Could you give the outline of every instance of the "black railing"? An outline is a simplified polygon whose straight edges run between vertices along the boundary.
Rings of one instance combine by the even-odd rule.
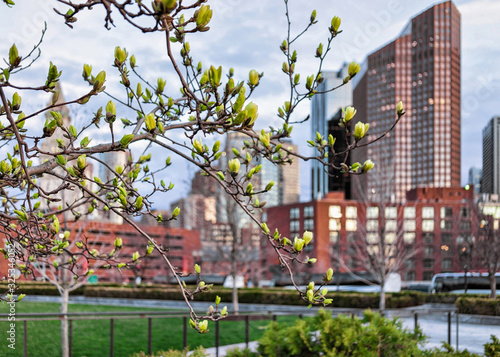
[[[84,320],[97,320],[110,319],[109,357],[114,357],[115,338],[114,327],[115,320],[124,319],[147,319],[148,323],[147,346],[147,351],[148,355],[152,354],[152,344],[153,328],[152,319],[157,318],[182,318],[183,324],[183,348],[188,347],[188,318],[185,311],[164,311],[118,312],[87,312],[65,313],[20,313],[16,314],[16,322],[22,321],[24,336],[23,340],[24,356],[28,357],[28,351],[27,344],[28,340],[27,321],[53,321],[60,320],[66,317],[68,321],[68,332],[69,354],[72,357],[73,341],[73,321]],[[250,322],[254,321],[271,320],[276,321],[278,316],[297,316],[301,319],[305,316],[315,316],[315,311],[305,314],[289,311],[285,311],[275,312],[270,311],[263,313],[230,315],[222,321],[245,321],[245,342],[247,348],[249,344],[250,332]],[[391,315],[408,318],[414,317],[414,329],[418,328],[418,320],[419,316],[439,313],[447,315],[448,333],[448,344],[451,344],[451,335],[452,315],[455,315],[456,323],[456,342],[458,350],[458,339],[459,319],[458,312],[454,309],[425,310],[419,309],[403,309],[405,310],[392,311]],[[214,343],[216,351],[216,356],[219,356],[220,338],[219,321],[215,321]],[[362,310],[355,311],[344,309],[339,310],[335,309],[332,313],[351,315],[353,318],[357,315],[361,314]],[[8,321],[8,314],[0,314],[0,321]]]

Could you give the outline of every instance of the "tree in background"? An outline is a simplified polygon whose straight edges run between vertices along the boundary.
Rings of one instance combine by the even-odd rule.
[[[107,104],[100,107],[79,126],[66,123],[58,107],[86,106],[91,98],[104,96],[110,75],[83,62],[82,78],[89,88],[82,96],[59,103],[56,86],[63,76],[56,63],[49,63],[45,80],[36,83],[34,74],[39,67],[32,66],[41,50],[43,37],[29,52],[21,53],[14,43],[4,57],[6,62],[0,69],[0,137],[3,157],[0,161],[0,189],[3,197],[0,215],[0,232],[15,249],[17,259],[26,261],[20,266],[25,274],[33,269],[34,262],[64,253],[74,255],[60,238],[59,216],[69,214],[76,220],[89,213],[101,216],[113,213],[135,228],[148,242],[147,249],[157,249],[173,274],[190,309],[191,326],[200,332],[207,332],[208,321],[223,318],[225,314],[217,308],[203,316],[198,316],[189,304],[195,295],[208,289],[201,278],[192,291],[181,283],[180,274],[169,259],[168,250],[138,226],[134,219],[147,214],[159,221],[177,218],[181,211],[175,208],[170,217],[163,217],[152,209],[155,197],[167,195],[175,185],[161,180],[162,174],[174,160],[181,160],[199,168],[208,179],[216,180],[223,190],[262,230],[303,299],[310,304],[323,304],[329,302],[320,287],[302,290],[295,283],[290,261],[311,262],[300,254],[312,237],[296,238],[294,242],[272,230],[255,215],[255,211],[263,206],[265,193],[272,187],[255,190],[250,180],[256,169],[253,158],[260,157],[277,165],[289,163],[292,159],[317,160],[328,166],[328,156],[341,154],[333,151],[334,139],[318,136],[309,142],[316,150],[314,156],[306,157],[290,151],[281,143],[303,119],[292,115],[299,104],[318,93],[317,88],[323,80],[321,71],[334,39],[340,32],[340,18],[333,16],[325,44],[319,44],[316,50],[317,66],[308,76],[302,78],[295,68],[299,58],[294,45],[308,29],[316,24],[316,11],[312,13],[305,29],[295,29],[290,23],[287,0],[284,4],[289,27],[280,46],[285,60],[280,69],[286,77],[290,88],[289,96],[277,105],[277,115],[281,122],[279,126],[267,127],[259,119],[259,107],[250,98],[261,82],[264,74],[255,70],[243,75],[233,68],[225,69],[216,64],[205,64],[192,57],[189,39],[208,32],[213,10],[202,0],[155,0],[151,3],[125,0],[93,0],[73,2],[54,0],[55,10],[72,31],[78,32],[77,20],[84,12],[100,10],[105,12],[104,26],[109,29],[117,16],[125,21],[125,31],[138,30],[153,39],[152,32],[163,37],[160,44],[151,42],[151,46],[162,47],[180,87],[167,84],[165,72],[153,81],[146,81],[140,69],[148,67],[148,60],[127,52],[126,48],[98,49],[102,53],[114,51],[114,63],[123,92],[123,96],[106,98]],[[217,168],[221,142],[230,131],[246,135],[246,156],[232,159],[225,168]],[[104,163],[98,155],[132,150],[135,158],[116,166]],[[356,149],[368,131],[368,125],[358,122],[351,132],[356,139],[342,154]],[[367,173],[374,165],[368,161],[341,168],[352,174]],[[33,110],[23,103],[36,102],[46,91],[52,99],[49,105]],[[54,135],[56,131],[63,135],[50,150],[43,150],[40,143]],[[89,174],[87,168],[98,163],[104,165],[106,174]],[[350,81],[361,68],[353,62],[343,83]],[[104,142],[92,142],[92,132],[97,129],[107,136]],[[342,121],[347,129],[356,109],[350,107]],[[53,179],[61,184],[46,190],[41,182]],[[93,258],[91,252],[83,245],[78,254],[87,259]],[[7,7],[16,6],[12,0],[2,0]],[[115,268],[125,267],[123,262],[109,263]],[[397,106],[398,120],[404,113],[401,105]],[[132,255],[131,264],[137,263],[139,252]],[[325,273],[325,282],[331,279],[332,271]],[[42,114],[48,114],[44,124],[39,121]]]
[[[495,275],[500,269],[500,233],[498,229],[495,229],[492,216],[488,216],[484,215],[481,220],[479,231],[479,236],[476,244],[475,245],[475,251],[483,266],[486,267],[490,283],[490,287],[491,291],[490,296],[492,299],[496,299],[496,287],[497,283]]]

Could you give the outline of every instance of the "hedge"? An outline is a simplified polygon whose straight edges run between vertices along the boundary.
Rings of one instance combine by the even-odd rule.
[[[496,316],[500,316],[500,299],[477,298],[471,297],[459,297],[456,302],[456,305],[458,308],[459,313],[464,314],[485,315]]]

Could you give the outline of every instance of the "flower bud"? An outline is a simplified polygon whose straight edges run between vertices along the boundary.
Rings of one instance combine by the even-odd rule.
[[[308,285],[307,289],[310,290],[314,290],[315,284],[312,280]]]
[[[217,307],[220,303],[221,301],[221,300],[220,296],[217,295],[215,299],[215,303]]]
[[[123,243],[123,242],[122,238],[118,237],[117,237],[114,242],[114,247],[118,249],[122,247]]]
[[[313,233],[309,231],[305,231],[302,238],[304,240],[305,244],[306,245],[310,243],[313,238]]]
[[[152,113],[150,113],[146,115],[145,120],[146,128],[148,132],[154,132],[156,128],[156,119],[154,114]]]
[[[326,296],[328,292],[328,290],[326,287],[321,290],[321,295]]]
[[[196,273],[199,274],[201,273],[201,269],[199,265],[197,264],[195,264],[194,268]]]
[[[348,73],[351,78],[355,76],[360,70],[360,65],[355,62],[351,62],[348,67]]]
[[[304,240],[297,237],[296,236],[294,240],[293,249],[297,252],[303,251],[302,250],[304,246],[305,242]]]
[[[337,16],[334,16],[331,21],[331,28],[335,34],[336,33],[337,33],[341,23],[341,18]]]
[[[263,130],[262,130],[259,137],[262,144],[267,148],[269,148],[270,144],[270,137],[269,133],[267,133]]]
[[[208,24],[212,17],[212,11],[208,5],[202,5],[198,11],[198,14],[196,19],[196,23],[198,28],[203,28]]]
[[[372,169],[373,168],[375,164],[370,160],[366,160],[363,165],[361,170],[362,170],[363,173],[365,173]]]
[[[83,171],[85,169],[86,165],[86,155],[84,154],[82,155],[80,155],[77,159],[77,165],[79,170]]]
[[[266,223],[262,223],[261,226],[262,229],[265,234],[269,234],[270,232],[270,231]]]
[[[314,298],[314,294],[313,290],[308,290],[307,293],[307,298],[309,302],[312,302]]]
[[[357,112],[355,108],[351,106],[347,106],[343,111],[344,111],[344,116],[343,123],[346,124],[350,122]]]
[[[178,207],[176,207],[172,213],[172,218],[176,218],[179,214],[180,212],[180,208]]]
[[[308,260],[308,264],[312,264],[311,265],[316,263],[317,262],[317,258],[309,258]]]
[[[405,112],[404,113],[403,102],[401,101],[397,104],[396,111],[398,116],[402,116]]]
[[[227,306],[224,306],[222,310],[221,309],[221,314],[222,316],[226,316],[227,314]]]
[[[193,143],[193,146],[197,153],[202,154],[204,150],[201,140],[195,139]]]
[[[140,256],[139,252],[137,251],[133,253],[132,256],[132,261],[134,262],[138,260]]]
[[[229,170],[232,174],[236,175],[240,169],[240,164],[241,166],[239,159],[235,158],[236,159],[229,160],[228,164]]]
[[[333,269],[331,268],[329,268],[326,273],[326,278],[327,282],[331,281],[333,277]]]
[[[365,124],[361,122],[357,122],[355,126],[354,133],[355,140],[358,141],[364,137],[367,133],[369,128],[369,123]]]
[[[205,321],[200,321],[198,324],[198,328],[200,333],[203,333],[208,332],[208,320],[203,320]]]
[[[249,82],[250,86],[255,86],[259,84],[259,75],[257,71],[252,69],[249,73]]]

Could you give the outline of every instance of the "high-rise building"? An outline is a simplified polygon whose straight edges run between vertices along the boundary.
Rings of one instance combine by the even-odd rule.
[[[481,191],[482,169],[474,167],[470,167],[469,172],[468,184],[473,185],[475,194],[479,194]]]
[[[324,137],[328,137],[328,121],[337,113],[340,108],[343,108],[352,104],[352,88],[350,82],[339,88],[333,91],[321,94],[321,92],[329,90],[342,84],[345,77],[348,76],[348,64],[344,63],[342,67],[339,71],[328,71],[322,72],[324,80],[317,89],[319,93],[312,98],[311,107],[311,134],[313,139],[318,131]],[[311,179],[312,199],[324,197],[328,191],[329,179],[328,173],[324,169],[323,165],[315,160],[313,160],[311,165],[312,175]]]
[[[345,128],[340,125],[342,117],[343,119],[342,109],[339,109],[337,113],[328,121],[328,134],[332,136],[335,140],[334,151],[340,155],[334,158],[333,155],[330,155],[330,162],[334,162],[335,166],[338,167],[340,163],[344,163],[347,165],[351,165],[351,157],[342,153],[346,151],[348,144]],[[328,186],[328,192],[343,192],[346,199],[351,199],[351,175],[341,172],[341,170],[330,167],[329,169]]]
[[[371,158],[376,164],[374,169],[384,174],[375,176],[382,179],[374,180],[371,175],[353,177],[353,197],[365,196],[370,200],[388,200],[396,202],[404,201],[407,190],[418,187],[448,187],[460,185],[460,130],[461,126],[460,115],[460,14],[452,1],[446,1],[430,8],[413,18],[405,28],[398,38],[368,56],[354,85],[353,106],[359,110],[354,120],[370,123],[369,143],[390,129],[396,120],[396,106],[399,101],[403,101],[406,114],[391,132],[384,138],[353,154],[353,162]]]
[[[300,198],[300,160],[296,159],[291,164],[283,165],[278,166],[278,172],[279,176],[277,184],[278,192],[278,200],[280,205],[285,204],[298,202]],[[283,140],[283,146],[288,149],[298,154],[298,146],[291,143],[291,141],[287,141]]]
[[[500,194],[500,119],[500,115],[492,118],[483,130],[483,164],[481,184],[481,193]]]

